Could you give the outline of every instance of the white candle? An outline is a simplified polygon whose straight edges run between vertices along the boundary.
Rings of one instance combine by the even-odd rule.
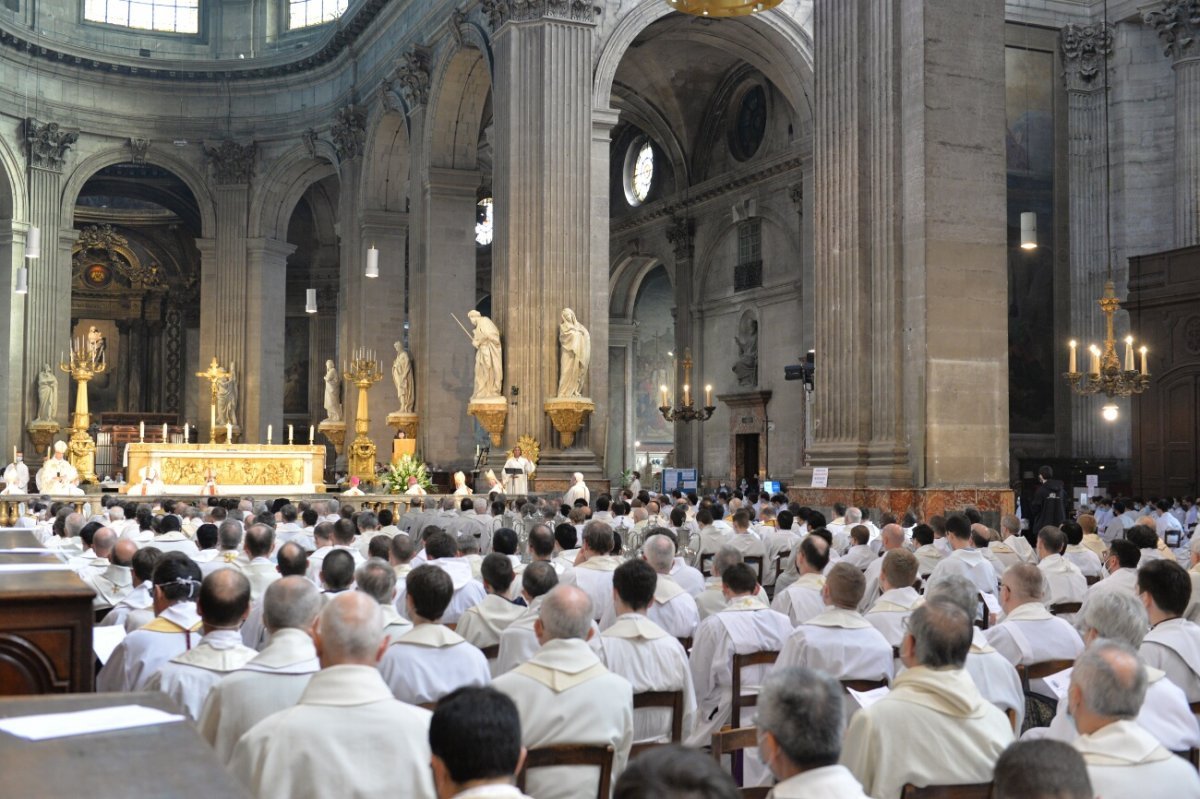
[[[1128,335],[1125,339],[1126,349],[1125,351],[1124,370],[1131,372],[1135,370],[1133,350],[1133,337]]]
[[[1077,341],[1073,339],[1069,341],[1070,356],[1069,361],[1069,373],[1077,373]]]
[[[289,423],[288,428],[288,441],[289,445],[294,444],[294,426]]]
[[[162,427],[162,439],[165,444],[167,441],[169,429],[167,423],[164,423]]]
[[[1147,347],[1143,346],[1140,348],[1141,360],[1141,375],[1148,375],[1147,360]]]
[[[139,437],[140,441],[144,441],[144,436],[145,432],[144,425],[144,421],[139,421]]]
[[[183,435],[183,439],[184,443],[188,443],[190,438],[190,426],[186,421],[185,423]]]
[[[705,390],[705,407],[712,407],[711,398],[712,385],[706,385]]]
[[[662,399],[661,403],[661,407],[668,407],[668,391],[667,387],[664,383],[661,387],[661,395]]]
[[[1096,346],[1092,345],[1090,349],[1092,357],[1091,364],[1091,374],[1100,374],[1100,360],[1101,352]]]
[[[267,430],[267,444],[270,445],[272,440],[273,427],[269,423]]]
[[[683,391],[683,403],[685,407],[690,404],[690,384],[684,384]]]
[[[310,445],[315,443],[315,430],[314,426],[310,425]]]
[[[227,422],[226,427],[227,444],[232,444],[232,424]]]
[[[216,428],[215,405],[211,405],[210,408],[210,430],[215,430]]]

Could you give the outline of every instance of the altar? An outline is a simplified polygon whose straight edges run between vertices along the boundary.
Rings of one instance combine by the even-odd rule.
[[[275,493],[279,495],[310,494],[324,491],[324,473],[325,447],[317,445],[187,444],[182,443],[130,443],[127,448],[127,479],[129,487],[137,486],[144,469],[156,472],[161,482],[161,494],[199,494],[210,473],[215,474],[217,493],[223,495]]]

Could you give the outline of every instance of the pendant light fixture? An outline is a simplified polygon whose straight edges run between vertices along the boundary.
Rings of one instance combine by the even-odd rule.
[[[379,250],[372,244],[367,252],[367,258],[365,276],[368,278],[379,278]]]
[[[308,288],[306,291],[306,302],[305,309],[306,313],[311,314],[317,313],[317,293],[315,288]]]
[[[1037,217],[1036,212],[1030,211],[1020,213],[1020,218],[1021,240],[1020,247],[1025,250],[1032,250],[1037,249],[1038,245],[1037,236]]]

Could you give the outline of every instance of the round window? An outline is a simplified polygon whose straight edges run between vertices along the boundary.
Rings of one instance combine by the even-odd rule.
[[[765,91],[761,85],[754,85],[742,94],[738,106],[735,124],[730,141],[733,154],[738,160],[747,160],[757,152],[765,136],[767,119],[767,103]]]
[[[477,204],[477,219],[475,227],[475,239],[478,246],[486,246],[492,244],[494,231],[493,216],[493,199],[489,197],[480,200]]]
[[[645,202],[649,195],[653,186],[655,171],[654,151],[649,139],[644,135],[634,140],[627,152],[624,173],[624,185],[627,202],[632,206],[638,206]]]

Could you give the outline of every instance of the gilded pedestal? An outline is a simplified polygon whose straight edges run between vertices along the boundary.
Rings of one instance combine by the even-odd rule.
[[[393,412],[388,414],[387,419],[387,424],[396,429],[397,433],[403,433],[405,439],[415,439],[417,435],[418,423],[418,415],[414,413]]]
[[[73,345],[70,355],[70,361],[61,363],[59,368],[77,381],[77,400],[68,442],[68,461],[77,470],[81,483],[94,483],[97,479],[94,471],[96,446],[88,431],[90,420],[87,385],[94,375],[104,373],[107,364],[102,360],[96,361],[81,340],[78,346]]]
[[[489,433],[492,445],[497,446],[501,445],[508,408],[507,402],[502,396],[492,398],[473,398],[468,405],[468,413],[476,418],[484,429]]]
[[[27,431],[33,446],[33,451],[38,453],[38,457],[45,457],[61,428],[57,422],[49,421],[35,421],[28,426]]]
[[[346,425],[344,422],[332,422],[327,420],[322,422],[318,426],[319,432],[327,438],[334,446],[338,456],[345,457],[345,447]]]
[[[555,429],[560,435],[563,448],[571,447],[574,442],[575,436],[580,430],[588,417],[594,410],[595,406],[594,402],[585,397],[556,397],[545,400],[544,409],[550,418]]]

